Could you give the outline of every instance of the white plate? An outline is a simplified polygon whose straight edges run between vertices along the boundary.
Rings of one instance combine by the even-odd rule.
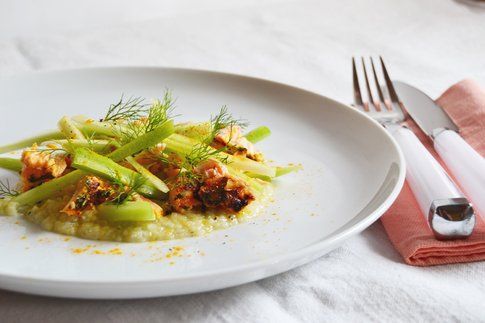
[[[404,182],[404,160],[394,141],[377,123],[351,108],[325,97],[296,88],[268,81],[235,75],[192,70],[157,68],[101,68],[33,74],[0,81],[1,144],[52,128],[62,115],[83,114],[100,117],[109,103],[115,101],[121,93],[152,98],[160,96],[165,87],[172,89],[177,99],[178,113],[202,120],[217,112],[222,104],[226,104],[234,115],[250,120],[254,126],[267,124],[274,133],[260,145],[270,158],[281,163],[294,162],[303,164],[304,170],[277,180],[275,198],[262,215],[252,221],[202,237],[155,243],[131,244],[86,241],[43,231],[21,219],[0,216],[0,288],[30,293],[66,297],[95,298],[137,298],[192,293],[219,289],[260,279],[283,272],[318,258],[336,247],[346,239],[357,234],[378,219],[394,201]],[[1,172],[0,177],[5,178],[8,172]],[[181,247],[182,251],[174,252],[174,247]]]

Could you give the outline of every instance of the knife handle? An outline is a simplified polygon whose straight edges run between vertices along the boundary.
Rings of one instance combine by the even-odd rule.
[[[405,157],[407,171],[406,178],[423,214],[427,220],[436,237],[440,239],[451,239],[467,237],[472,233],[475,222],[475,218],[470,205],[461,192],[438,162],[432,156],[412,131],[402,126],[394,125],[386,127],[398,143]],[[452,220],[446,217],[446,212],[450,213],[455,212],[458,216]]]
[[[450,130],[443,130],[434,137],[434,145],[435,149],[438,153],[456,179],[467,196],[471,201],[478,214],[485,218],[485,159],[477,152],[458,134],[454,131]]]

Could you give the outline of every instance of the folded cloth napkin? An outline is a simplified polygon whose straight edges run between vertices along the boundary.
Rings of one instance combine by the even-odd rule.
[[[435,239],[433,234],[420,210],[409,186],[406,182],[399,197],[390,209],[381,219],[389,238],[397,250],[409,265],[425,266],[485,260],[485,222],[477,213],[477,223],[473,234],[466,239],[450,241],[439,241]],[[485,89],[472,80],[464,80],[449,88],[437,101],[438,105],[442,107],[459,127],[460,133],[467,142],[483,156],[485,155]],[[416,125],[413,121],[409,121],[406,125],[415,132],[417,136],[438,161],[446,168],[434,150],[430,139]]]

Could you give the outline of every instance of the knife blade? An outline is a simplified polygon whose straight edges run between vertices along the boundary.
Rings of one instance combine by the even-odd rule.
[[[485,216],[485,159],[477,152],[458,134],[459,130],[457,126],[443,110],[427,95],[417,88],[403,82],[397,81],[392,82],[407,112],[410,116],[422,130],[432,138],[435,149],[456,179],[467,197],[471,200],[473,207],[481,216]]]
[[[406,110],[412,118],[424,132],[433,137],[433,133],[440,129],[449,129],[458,132],[458,128],[448,115],[426,94],[418,89],[406,83],[398,81],[394,81],[393,83],[397,92],[398,92],[400,98],[405,105]]]

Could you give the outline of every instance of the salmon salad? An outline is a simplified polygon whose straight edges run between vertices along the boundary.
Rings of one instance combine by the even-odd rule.
[[[246,221],[260,213],[270,199],[275,178],[299,170],[297,166],[273,166],[256,144],[272,134],[267,126],[260,126],[249,129],[248,121],[233,117],[225,105],[202,121],[179,122],[171,92],[167,90],[161,98],[150,101],[140,97],[121,98],[109,106],[104,113],[96,118],[83,115],[65,116],[60,119],[55,130],[0,147],[0,167],[18,173],[18,183],[0,181],[0,215],[22,216],[46,230],[87,239],[126,242],[140,242],[177,239],[202,235]]]

